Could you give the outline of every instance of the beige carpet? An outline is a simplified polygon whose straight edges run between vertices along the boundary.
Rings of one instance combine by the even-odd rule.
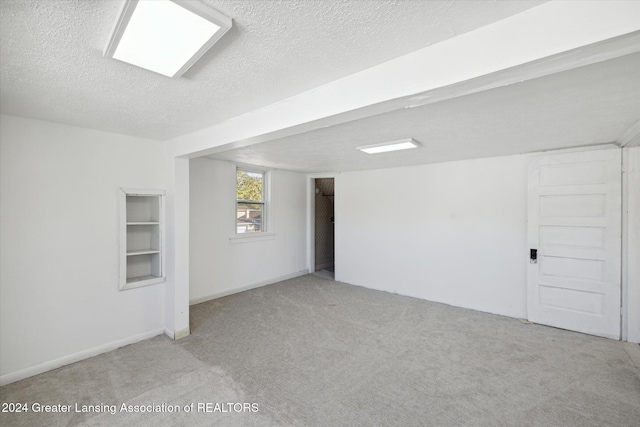
[[[638,426],[640,418],[640,346],[531,324],[506,318],[337,283],[325,277],[310,275],[192,306],[192,336],[176,342],[161,336],[0,388],[0,401],[72,406],[72,413],[0,413],[1,426],[123,425],[320,426],[457,426]],[[116,414],[75,412],[75,405],[92,405],[108,412],[114,404]],[[161,412],[121,412],[122,404],[133,409],[155,405]],[[168,412],[167,408],[178,405],[180,411]],[[193,412],[183,410],[194,403]]]

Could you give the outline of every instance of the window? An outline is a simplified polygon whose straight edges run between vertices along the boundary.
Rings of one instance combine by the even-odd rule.
[[[267,231],[265,217],[266,208],[265,185],[265,172],[242,169],[238,168],[236,171],[236,233],[240,234],[245,233],[259,233]]]

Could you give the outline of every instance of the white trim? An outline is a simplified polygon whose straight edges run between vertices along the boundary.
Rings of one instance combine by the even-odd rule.
[[[145,196],[163,196],[167,193],[165,190],[157,189],[146,189],[128,188],[122,187],[120,188],[126,195]]]
[[[118,348],[152,338],[165,333],[165,329],[159,328],[120,340],[94,347],[56,359],[27,368],[0,376],[0,387],[12,383],[67,365],[105,353],[109,352]]]
[[[194,305],[219,298],[238,293],[257,288],[298,277],[309,274],[308,270],[302,270],[297,272],[262,281],[252,284],[225,291],[212,294],[207,296],[195,298],[189,301],[189,306]]]
[[[631,147],[627,146],[622,149],[623,163],[623,227],[622,236],[623,240],[622,277],[622,340],[640,344],[640,307],[636,302],[640,300],[640,267],[630,260],[638,257],[640,253],[640,218],[637,214],[640,203],[640,184],[636,178],[640,175],[640,170],[636,167],[640,153],[640,147]]]
[[[164,227],[165,219],[165,200],[166,191],[161,189],[142,189],[126,188],[120,187],[118,193],[119,225],[119,276],[118,289],[122,291],[134,289],[166,282],[165,245]],[[127,248],[127,231],[130,224],[127,220],[127,196],[140,196],[144,197],[149,196],[158,198],[158,220],[159,246],[158,251],[160,259],[160,276],[137,281],[128,281],[127,274],[127,260],[131,253]]]
[[[230,244],[247,243],[260,241],[271,240],[275,240],[275,233],[263,232],[257,233],[241,233],[234,236],[229,237]]]
[[[190,235],[189,231],[190,193],[190,161],[184,158],[176,157],[169,157],[169,180],[174,182],[170,190],[170,196],[166,198],[169,204],[167,209],[168,217],[167,227],[168,233],[167,249],[166,253],[167,261],[167,282],[165,286],[165,327],[173,331],[181,330],[189,327],[189,302],[190,278],[189,261],[190,257],[189,246]]]
[[[307,259],[306,266],[310,274],[315,272],[315,177],[308,177],[307,180],[307,234]]]
[[[190,328],[185,328],[181,330],[175,332],[166,328],[164,330],[164,334],[168,336],[170,339],[174,340],[178,340],[182,338],[186,337],[190,335]]]
[[[190,328],[185,328],[174,332],[174,340],[178,340],[186,337],[190,335]]]
[[[334,224],[339,223],[335,220],[337,209],[336,210],[337,202],[335,195],[338,187],[338,178],[340,174],[339,172],[333,172],[331,173],[313,173],[307,174],[307,207],[308,205],[307,214],[307,268],[309,273],[311,274],[315,272],[315,179],[324,178],[334,178]],[[334,257],[335,261],[334,266],[337,272],[338,254],[335,252]],[[334,243],[338,234],[337,229],[334,227]],[[338,248],[337,243],[334,247]]]
[[[613,143],[603,143],[605,144],[591,145],[582,146],[560,149],[550,148],[550,149],[525,153],[522,155],[528,155],[535,156],[547,154],[560,154],[577,152],[590,151],[620,148],[619,144]]]
[[[622,271],[621,280],[621,341],[628,341],[628,319],[629,315],[628,282],[628,240],[629,236],[628,221],[628,197],[629,193],[628,164],[628,149],[622,148],[622,230],[621,273]]]
[[[267,240],[266,237],[260,239],[259,237],[274,235],[273,230],[273,222],[271,218],[273,211],[272,205],[273,203],[271,179],[272,181],[272,174],[270,169],[235,163],[236,172],[234,175],[233,185],[235,198],[233,220],[234,218],[234,235],[229,239],[235,239],[237,238],[244,239],[246,234],[252,235],[258,239],[254,240]],[[262,204],[263,208],[262,228],[262,232],[237,233],[238,220],[237,215],[237,210],[238,202],[247,203]],[[237,171],[239,170],[250,173],[258,173],[262,175],[262,201],[255,201],[251,200],[237,199]],[[246,240],[242,242],[254,241],[252,240]]]

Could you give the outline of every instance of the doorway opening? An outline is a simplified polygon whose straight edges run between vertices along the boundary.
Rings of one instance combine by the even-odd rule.
[[[315,180],[315,236],[314,253],[315,251],[314,269],[316,273],[332,279],[335,277],[335,232],[334,209],[334,201],[335,193],[334,178],[316,178]]]

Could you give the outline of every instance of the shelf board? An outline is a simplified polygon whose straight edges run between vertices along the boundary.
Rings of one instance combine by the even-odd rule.
[[[127,256],[133,256],[151,254],[156,254],[160,253],[160,251],[155,249],[144,249],[140,250],[132,250],[127,252]]]
[[[160,276],[150,275],[144,275],[146,276],[131,277],[126,279],[126,284],[140,282],[142,281],[154,279],[158,279],[162,278]]]
[[[157,222],[127,222],[127,225],[158,225],[161,223]]]

